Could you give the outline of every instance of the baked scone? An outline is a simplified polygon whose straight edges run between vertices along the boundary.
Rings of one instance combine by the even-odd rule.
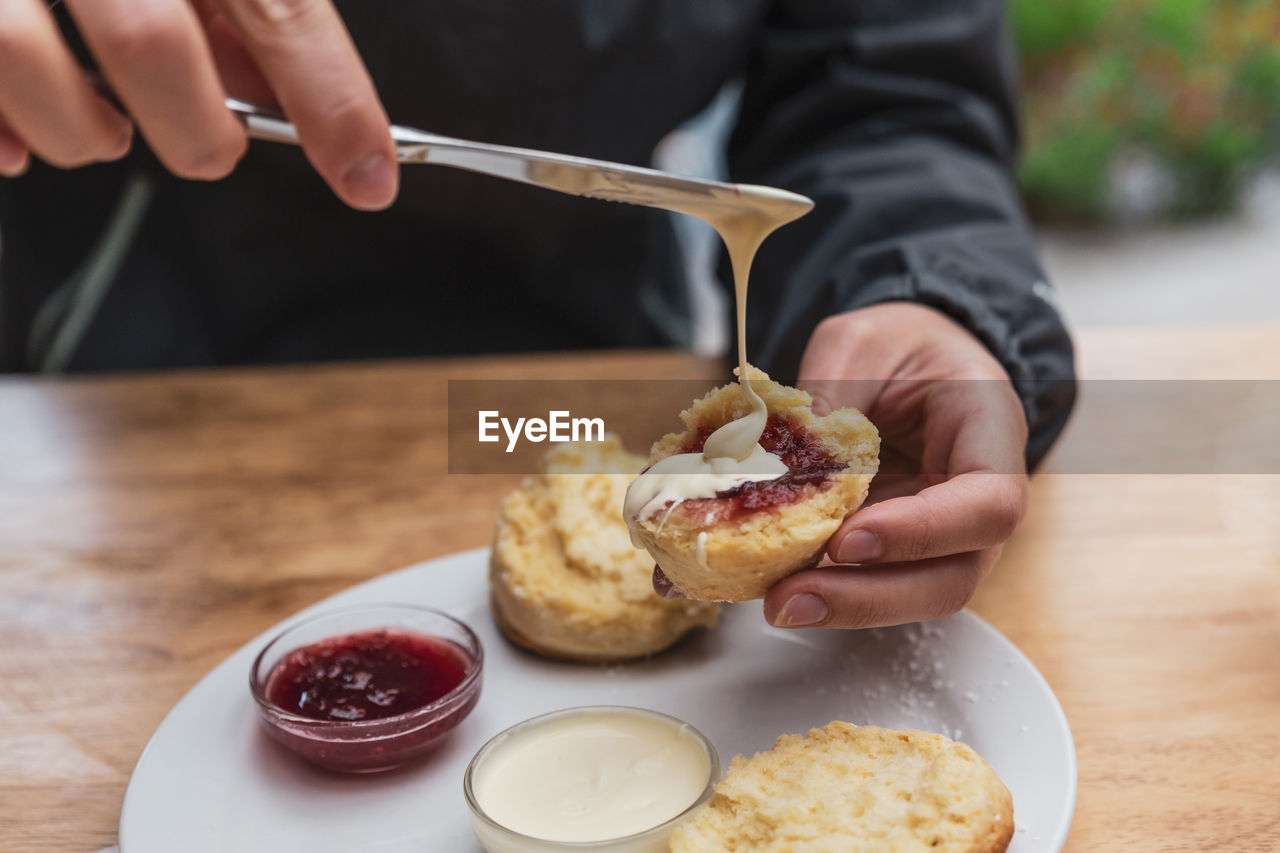
[[[653,559],[631,544],[621,513],[626,487],[644,465],[643,457],[626,452],[614,435],[601,442],[557,445],[543,457],[540,474],[529,478],[503,501],[491,558],[490,577],[491,603],[496,622],[511,641],[547,657],[587,662],[614,662],[649,656],[670,646],[695,627],[715,625],[718,607],[704,602],[664,600],[652,591]]]
[[[774,747],[751,758],[735,757],[710,800],[674,831],[670,853],[992,853],[1006,851],[1014,829],[1012,801],[1009,791],[984,760],[968,746],[938,735],[912,730],[893,730],[836,721],[803,735],[781,735]]]
[[[674,586],[690,599],[740,602],[758,598],[783,577],[818,564],[827,541],[847,515],[862,504],[878,465],[879,433],[857,409],[843,408],[820,417],[811,412],[812,397],[806,392],[774,382],[761,370],[751,367],[751,385],[765,403],[770,417],[759,446],[780,456],[788,469],[779,479],[744,483],[710,497],[673,502],[627,519],[634,540],[645,547]],[[735,383],[714,389],[680,414],[685,430],[664,436],[652,446],[649,465],[676,454],[701,452],[708,436],[723,424],[747,415],[751,409],[740,385]]]

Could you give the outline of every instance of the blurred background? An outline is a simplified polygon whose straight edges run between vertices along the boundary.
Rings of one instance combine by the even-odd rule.
[[[1024,150],[1019,179],[1030,212],[1041,227],[1045,258],[1069,320],[1076,325],[1229,323],[1280,319],[1280,2],[1258,0],[1011,0],[1011,16],[1022,63]]]
[[[1043,258],[1071,326],[1228,324],[1280,320],[1280,3],[1275,0],[1010,0],[1010,17],[1022,68],[1023,152],[1018,181],[1041,240]],[[677,171],[719,175],[719,162],[703,140],[718,137],[731,117],[735,95],[727,92],[716,106],[665,143],[658,162]],[[721,296],[706,270],[719,247],[698,223],[686,222],[686,247],[699,271],[694,347],[705,352],[720,352],[728,341],[715,319]]]
[[[1265,0],[1014,0],[1010,10],[1023,68],[1025,151],[1020,178],[1031,211],[1042,221],[1087,224],[1185,219],[1230,213],[1276,149],[1280,102],[1280,4]]]

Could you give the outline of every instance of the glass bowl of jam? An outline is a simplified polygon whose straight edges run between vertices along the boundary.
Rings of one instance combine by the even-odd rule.
[[[470,713],[481,695],[483,652],[479,639],[463,622],[427,606],[389,605],[359,605],[332,611],[298,622],[274,637],[257,656],[250,671],[250,687],[266,732],[272,739],[314,764],[333,771],[366,773],[391,769],[428,753]]]

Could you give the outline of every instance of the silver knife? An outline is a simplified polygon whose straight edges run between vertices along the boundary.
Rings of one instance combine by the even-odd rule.
[[[400,162],[447,166],[550,189],[567,194],[684,212],[700,216],[711,207],[730,216],[736,208],[747,214],[767,208],[773,218],[795,219],[812,209],[814,202],[805,196],[772,187],[682,177],[652,169],[556,153],[462,140],[393,124],[391,132]],[[238,99],[228,98],[226,104],[244,123],[250,138],[299,145],[296,127],[275,112]]]
[[[739,213],[746,215],[763,214],[778,225],[797,219],[813,208],[812,200],[802,195],[770,187],[683,177],[647,168],[556,153],[462,140],[393,124],[391,131],[399,161],[452,167],[537,186],[572,195],[678,211],[720,222]],[[299,145],[296,127],[275,111],[240,99],[226,98],[226,106],[242,121],[250,138]],[[86,70],[86,77],[96,90],[126,115],[127,111],[99,73]]]

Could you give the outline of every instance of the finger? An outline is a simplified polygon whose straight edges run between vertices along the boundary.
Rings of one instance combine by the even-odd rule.
[[[219,5],[240,34],[244,44],[271,85],[282,108],[296,127],[308,158],[338,196],[353,207],[370,210],[388,207],[394,200],[398,188],[399,172],[387,119],[372,82],[338,14],[329,0],[219,0]]]
[[[0,89],[0,114],[4,115],[11,136],[55,166],[69,168],[122,157],[129,148],[132,125],[89,87],[82,70],[61,38],[51,14],[37,0],[0,0],[0,77],[5,83]]]
[[[234,26],[220,10],[214,6],[214,0],[193,0],[193,6],[204,30],[219,75],[225,89],[230,95],[256,104],[271,105],[276,103],[276,96],[242,41]]]
[[[885,626],[936,619],[958,611],[966,604],[999,555],[998,548],[913,563],[879,566],[868,568],[824,567],[803,571],[784,579],[771,588],[764,600],[765,620],[777,627],[824,627],[852,629]]]
[[[823,416],[841,408],[853,408],[864,413],[870,411],[885,384],[885,381],[862,379],[820,379],[810,378],[802,373],[797,383],[798,388],[810,394],[812,398],[811,408],[815,415]]]
[[[882,435],[879,464],[863,506],[865,507],[894,498],[915,495],[932,484],[920,475],[918,456],[912,456],[884,443]]]
[[[828,553],[835,562],[843,564],[910,562],[976,550],[1002,543],[1010,537],[1024,514],[1027,500],[1026,477],[1022,475],[972,472],[926,489],[915,495],[893,498],[866,507],[850,516],[828,542]]]
[[[853,407],[865,412],[869,410],[896,369],[902,354],[884,342],[885,337],[874,316],[861,312],[847,312],[827,318],[815,328],[803,354],[798,376],[798,387],[809,392],[814,398],[813,410],[820,415],[842,407]],[[888,335],[889,339],[896,342],[899,335]]]
[[[991,471],[1001,473],[1025,473],[1025,450],[1027,439],[1027,425],[1024,411],[1010,381],[999,379],[952,379],[924,383],[922,409],[924,426],[922,464],[926,475],[932,474],[942,478],[975,471]]]
[[[170,171],[189,179],[215,180],[229,173],[244,153],[247,142],[243,128],[224,105],[225,96],[197,18],[184,0],[67,0],[68,7],[116,94],[131,113],[155,154]]]
[[[1023,451],[1026,441],[1026,424],[1022,409],[1007,382],[988,380],[956,380],[931,383],[924,405],[923,479],[937,483],[916,494],[882,501],[850,515],[828,542],[828,554],[838,563],[896,562],[920,560],[984,548],[1003,542],[1010,536],[1026,511],[1027,489]]]
[[[23,141],[10,130],[2,119],[0,119],[0,175],[7,177],[17,177],[26,172],[30,164],[29,150]]]
[[[844,349],[828,345],[828,341],[816,332],[804,354],[798,376],[797,387],[809,393],[813,399],[812,408],[815,414],[821,416],[843,407],[852,407],[864,412],[869,411],[879,395],[886,380],[882,378],[854,378],[840,372],[848,370]]]
[[[655,593],[664,599],[677,599],[685,597],[683,593],[676,587],[659,566],[655,565],[652,577],[652,585]]]

